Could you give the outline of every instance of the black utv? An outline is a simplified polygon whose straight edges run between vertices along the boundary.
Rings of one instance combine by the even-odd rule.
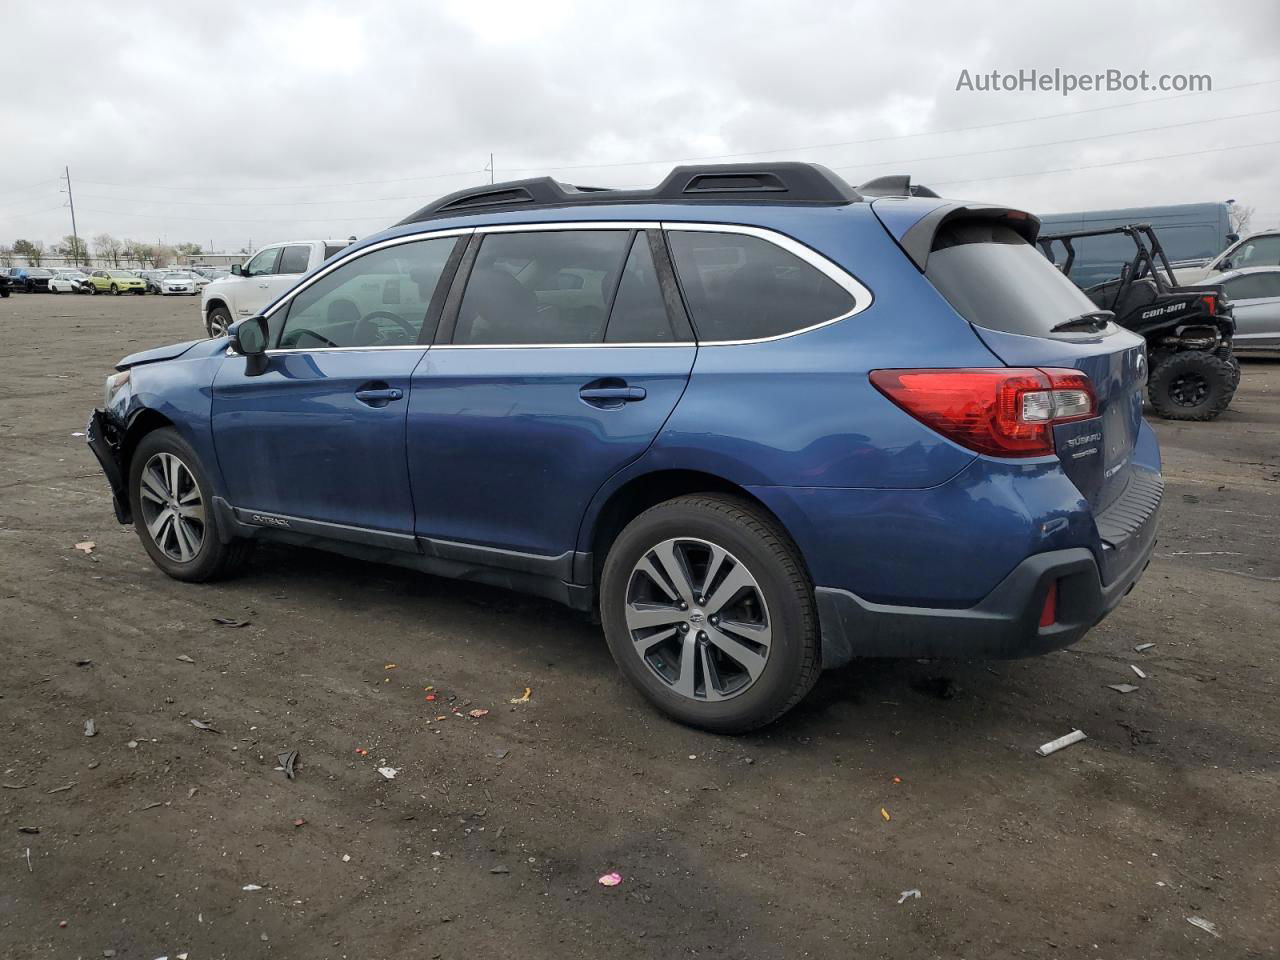
[[[1162,417],[1175,420],[1213,420],[1227,408],[1240,381],[1239,365],[1231,350],[1235,327],[1231,307],[1220,284],[1179,285],[1153,228],[1143,223],[1110,228],[1039,236],[1038,242],[1045,255],[1069,277],[1075,257],[1073,242],[1082,238],[1122,235],[1132,240],[1135,250],[1132,260],[1122,266],[1120,277],[1082,289],[1100,310],[1072,321],[1082,327],[1103,325],[1111,319],[1146,339],[1148,354],[1148,397],[1153,408]],[[1056,256],[1060,247],[1064,257]]]

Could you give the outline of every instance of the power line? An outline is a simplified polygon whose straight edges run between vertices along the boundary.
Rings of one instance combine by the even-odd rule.
[[[866,167],[888,166],[948,159],[954,159],[1042,147],[1064,145],[1137,134],[1146,133],[1216,122],[1280,113],[1280,108],[1267,110],[1163,125],[1102,134],[1029,144],[994,148],[987,150],[874,162],[832,167],[837,171],[858,169]]]
[[[1043,147],[1064,145],[1160,131],[1280,113],[1280,108],[1265,110],[1108,133],[983,150],[882,161],[877,161],[834,167],[836,171],[888,166],[897,166],[923,162],[979,156]],[[416,202],[422,200],[420,195],[406,196],[390,196],[353,199],[279,201],[222,201],[152,200],[139,197],[137,202],[188,206],[215,207],[237,206],[259,208],[266,206],[332,205],[389,202]],[[110,200],[132,198],[82,192],[82,196]]]
[[[141,213],[137,211],[107,210],[95,208],[85,208],[81,206],[82,211],[114,216],[135,217],[163,220],[180,220],[184,222],[219,223],[312,223],[385,221],[389,215],[374,215],[358,217],[319,217],[303,218],[284,216],[272,218],[203,218],[189,217],[182,214],[148,213]]]
[[[1196,151],[1141,157],[1109,162],[1020,173],[998,175],[991,177],[930,182],[930,186],[942,186],[967,183],[987,182],[1110,167],[1150,161],[1182,158],[1243,149],[1280,144],[1280,140],[1253,143],[1219,147]]]
[[[1107,111],[1278,83],[1279,78],[1218,87],[1209,91],[1195,91],[1162,97],[1149,98],[1076,110],[945,129],[809,145],[778,147],[757,151],[675,158],[653,159],[592,164],[548,165],[520,168],[503,168],[510,173],[520,173],[600,169],[733,159],[887,142],[967,132]],[[477,176],[489,172],[487,168],[447,172],[440,172],[400,178],[313,184],[258,186],[218,186],[214,185],[156,186],[149,189],[185,191],[200,190],[251,191],[331,189],[337,187],[375,185],[464,176]],[[134,188],[139,184],[81,179],[81,183]]]

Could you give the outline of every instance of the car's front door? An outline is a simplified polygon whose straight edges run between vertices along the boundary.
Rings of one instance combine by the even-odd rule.
[[[214,440],[230,503],[246,521],[309,533],[412,549],[413,507],[405,455],[405,420],[412,372],[428,349],[441,308],[431,300],[459,239],[452,235],[386,245],[354,257],[314,280],[268,316],[273,347],[267,354],[265,371],[257,372],[246,358],[229,353],[215,378],[212,414]]]
[[[409,409],[409,467],[419,535],[430,540],[489,547],[491,562],[566,576],[582,517],[592,496],[611,475],[640,456],[649,446],[683,393],[696,353],[685,315],[670,284],[665,295],[655,265],[665,257],[660,233],[596,223],[591,229],[547,228],[478,232],[466,257],[475,263],[456,278],[437,343],[414,374]]]
[[[278,284],[276,269],[280,259],[283,247],[272,247],[261,250],[243,266],[234,299],[237,319],[257,315],[275,299],[278,293],[274,292]]]

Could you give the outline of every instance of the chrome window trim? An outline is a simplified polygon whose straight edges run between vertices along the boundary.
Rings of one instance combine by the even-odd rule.
[[[418,349],[443,350],[615,348],[675,348],[737,346],[772,342],[798,336],[855,316],[871,306],[874,298],[870,290],[830,259],[791,237],[773,229],[739,224],[672,221],[605,221],[601,220],[479,225],[474,227],[454,228],[399,236],[362,248],[336,260],[288,292],[274,307],[268,317],[287,306],[299,294],[335,270],[369,253],[406,243],[445,237],[518,232],[547,232],[577,230],[647,230],[724,233],[755,237],[775,245],[811,266],[840,286],[853,298],[853,309],[836,317],[795,330],[760,338],[708,341],[691,340],[667,343],[607,343],[422,344],[352,347],[279,348],[266,350],[267,355],[321,352]]]

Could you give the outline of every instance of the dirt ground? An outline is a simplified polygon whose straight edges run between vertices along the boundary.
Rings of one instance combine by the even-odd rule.
[[[687,730],[658,717],[620,679],[596,627],[549,602],[300,550],[261,549],[244,577],[198,587],[166,579],[112,515],[106,484],[78,433],[101,396],[103,376],[123,353],[198,335],[198,306],[190,299],[14,296],[0,306],[0,958],[406,958],[939,957],[1236,958],[1280,955],[1280,360],[1249,360],[1233,407],[1215,424],[1157,423],[1169,480],[1156,559],[1130,598],[1076,648],[1021,662],[863,662],[827,675],[799,709],[758,735],[728,739]],[[1090,739],[1045,759],[1033,748],[1079,726]],[[296,780],[275,769],[288,750],[299,751]],[[616,869],[623,883],[607,889],[596,878]],[[1140,688],[1125,696],[1106,687],[1124,681]]]

